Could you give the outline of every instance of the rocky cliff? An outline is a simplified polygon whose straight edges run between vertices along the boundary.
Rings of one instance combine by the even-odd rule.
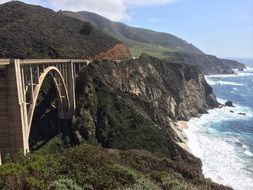
[[[77,111],[75,121],[75,125],[77,129],[84,138],[97,141],[107,148],[130,149],[144,149],[152,152],[161,154],[169,158],[183,163],[186,167],[186,172],[190,175],[202,176],[201,171],[201,161],[179,147],[175,141],[177,137],[171,126],[174,121],[181,120],[187,120],[191,117],[204,113],[209,109],[217,106],[218,104],[210,86],[206,82],[203,75],[197,67],[165,61],[144,54],[136,60],[130,60],[119,62],[108,61],[94,62],[81,72],[77,81]]]

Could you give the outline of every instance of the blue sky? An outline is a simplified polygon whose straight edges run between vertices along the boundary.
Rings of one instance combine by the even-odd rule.
[[[57,11],[61,9],[77,11],[85,10],[95,12],[113,20],[124,22],[133,26],[151,29],[158,31],[170,33],[182,38],[198,47],[206,53],[215,55],[219,57],[249,57],[253,58],[253,0],[22,0],[26,3],[39,4],[48,7]],[[8,0],[0,0],[0,3],[6,2]]]
[[[128,24],[153,29],[159,31],[168,32],[184,39],[192,43],[208,54],[213,54],[222,57],[253,57],[253,0],[180,0],[174,3],[159,6],[147,7],[138,7],[132,10],[132,19],[127,21]]]

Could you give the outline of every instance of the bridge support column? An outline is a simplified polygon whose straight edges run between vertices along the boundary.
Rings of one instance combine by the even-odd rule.
[[[22,83],[23,80],[22,80],[20,64],[19,60],[12,60],[11,63],[8,68],[8,75],[7,96],[6,101],[8,101],[8,120],[9,138],[10,146],[8,152],[12,154],[13,155],[22,150],[25,154],[29,152],[28,133],[27,135],[28,127],[28,118],[26,104],[26,100]]]
[[[70,110],[71,108],[70,113],[71,111],[70,115],[73,116],[75,112],[76,105],[75,96],[75,77],[74,68],[74,64],[72,61],[68,64],[67,65],[67,75],[66,84],[68,92],[70,104]]]

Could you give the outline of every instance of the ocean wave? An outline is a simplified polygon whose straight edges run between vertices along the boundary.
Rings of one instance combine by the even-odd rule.
[[[247,67],[247,68],[243,70],[245,71],[235,71],[235,73],[233,74],[225,74],[209,75],[205,75],[205,77],[206,79],[211,78],[209,79],[214,78],[229,78],[240,77],[249,76],[253,76],[253,68],[251,67]]]
[[[246,190],[253,189],[253,179],[251,176],[252,174],[245,170],[245,166],[240,156],[237,149],[241,149],[246,156],[251,156],[251,152],[246,147],[240,140],[234,137],[224,136],[222,137],[219,133],[211,131],[207,126],[210,122],[217,118],[217,113],[213,112],[210,114],[204,115],[204,117],[198,118],[193,119],[188,122],[189,128],[184,131],[189,139],[187,143],[193,154],[201,159],[203,164],[203,173],[206,177],[210,178],[215,182],[229,186],[237,190]]]
[[[248,150],[247,149],[244,153],[248,156],[253,157],[253,153]]]
[[[205,114],[198,118],[193,118],[188,122],[189,128],[184,130],[188,138],[188,142],[187,143],[193,154],[201,159],[203,164],[203,173],[206,177],[210,178],[215,182],[229,186],[230,186],[236,190],[246,190],[253,189],[253,182],[252,173],[250,173],[248,169],[249,167],[245,165],[244,157],[247,159],[252,159],[253,155],[243,141],[231,133],[223,133],[223,134],[211,127],[211,125],[221,124],[225,121],[230,121],[245,120],[252,119],[253,111],[251,108],[236,105],[233,108],[229,107],[218,108],[209,110],[209,114]],[[225,103],[224,99],[218,98],[218,102]],[[246,116],[239,115],[240,111],[246,113]],[[229,112],[232,110],[234,113]]]
[[[234,107],[225,107],[209,110],[208,113],[203,115],[199,118],[193,118],[188,122],[189,128],[184,130],[188,138],[187,143],[193,154],[201,159],[203,164],[203,173],[206,177],[210,178],[215,182],[232,187],[236,190],[246,190],[253,189],[253,170],[252,131],[253,107],[245,107],[253,104],[249,103],[242,106],[238,104],[234,103]],[[243,71],[239,71],[234,74],[228,75],[217,75],[205,76],[206,81],[218,91],[226,89],[230,90],[233,95],[222,94],[222,96],[231,97],[236,96],[245,97],[245,99],[252,99],[245,87],[239,87],[247,85],[251,90],[251,83],[247,81],[253,81],[252,77],[247,76],[253,76],[253,67],[249,67]],[[218,102],[225,104],[226,100],[217,97]],[[239,79],[234,77],[242,77]]]
[[[249,72],[253,72],[253,67],[248,67],[250,66],[246,67],[246,69],[244,69],[244,71]]]
[[[244,84],[236,83],[235,82],[221,81],[222,80],[217,81],[211,80],[207,80],[208,84],[213,86],[214,85],[225,85],[240,86],[246,86]]]
[[[220,116],[222,120],[225,119],[232,120],[244,119],[248,119],[253,117],[253,109],[249,107],[238,105],[240,104],[233,103],[234,107],[228,107],[226,106],[222,108],[217,108],[209,111],[210,113],[218,111],[218,114],[222,114]],[[226,104],[225,103],[227,100],[217,97],[217,101],[222,104]],[[241,115],[238,113],[244,113],[247,115]],[[223,111],[221,113],[219,110],[224,110],[224,114]],[[231,113],[232,110],[235,113]],[[233,118],[231,118],[231,115],[233,115]],[[234,117],[235,116],[237,117]]]

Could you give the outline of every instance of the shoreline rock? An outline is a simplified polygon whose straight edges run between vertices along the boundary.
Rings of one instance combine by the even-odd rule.
[[[172,125],[172,128],[175,132],[177,136],[177,138],[175,139],[177,139],[176,143],[182,148],[191,154],[193,154],[190,148],[187,144],[188,138],[184,131],[184,130],[188,129],[189,126],[188,126],[186,121],[178,121]]]
[[[232,101],[228,100],[229,101],[225,102],[225,106],[232,107],[236,107],[234,106]]]

